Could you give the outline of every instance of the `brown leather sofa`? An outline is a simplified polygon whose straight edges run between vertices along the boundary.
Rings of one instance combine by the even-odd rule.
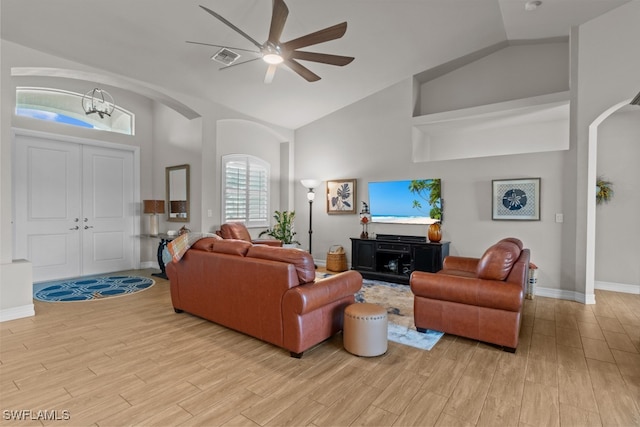
[[[488,248],[480,259],[473,258],[449,256],[445,258],[442,270],[436,273],[413,271],[409,282],[414,296],[414,315],[416,328],[420,331],[428,329],[440,331],[502,346],[507,351],[514,352],[518,345],[523,306],[530,259],[530,249],[524,249],[521,240],[514,238],[506,238]]]
[[[208,237],[196,241],[179,260],[170,262],[166,269],[170,282],[171,301],[176,312],[184,311],[289,350],[292,356],[299,357],[307,350],[342,330],[344,308],[355,301],[354,294],[362,287],[362,276],[353,270],[316,281],[313,259],[309,253],[298,249],[256,245],[245,241],[230,239],[219,239]]]
[[[224,239],[233,239],[242,240],[256,244],[261,244],[273,246],[282,246],[282,241],[275,239],[252,239],[250,234],[244,223],[234,222],[230,223],[221,224],[220,230],[216,230],[216,234]]]

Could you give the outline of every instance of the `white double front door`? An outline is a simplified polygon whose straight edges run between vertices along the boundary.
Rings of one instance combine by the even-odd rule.
[[[107,148],[51,139],[44,137],[16,134],[14,141],[13,189],[14,193],[14,258],[29,260],[33,266],[33,278],[35,282],[124,270],[134,268],[134,221],[136,216],[134,198],[134,156],[132,151]]]

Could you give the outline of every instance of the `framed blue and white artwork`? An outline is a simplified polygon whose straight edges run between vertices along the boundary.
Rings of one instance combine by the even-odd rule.
[[[492,180],[492,220],[540,220],[540,178],[527,178],[523,179]]]

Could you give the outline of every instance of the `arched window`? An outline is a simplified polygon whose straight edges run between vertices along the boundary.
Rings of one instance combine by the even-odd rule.
[[[269,223],[269,195],[270,165],[265,161],[255,156],[240,154],[231,154],[222,157],[223,171],[222,222],[243,222],[249,227],[267,227]]]
[[[42,120],[52,121],[70,125],[114,132],[130,135],[134,135],[134,114],[116,105],[112,115],[101,118],[98,114],[87,115],[82,107],[82,94],[52,88],[18,87],[16,91],[16,115]]]

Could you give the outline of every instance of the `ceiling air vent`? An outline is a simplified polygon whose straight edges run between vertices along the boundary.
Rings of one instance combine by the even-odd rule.
[[[239,54],[226,48],[221,48],[216,54],[211,57],[211,59],[216,61],[226,66],[230,65],[237,60],[240,56]]]

